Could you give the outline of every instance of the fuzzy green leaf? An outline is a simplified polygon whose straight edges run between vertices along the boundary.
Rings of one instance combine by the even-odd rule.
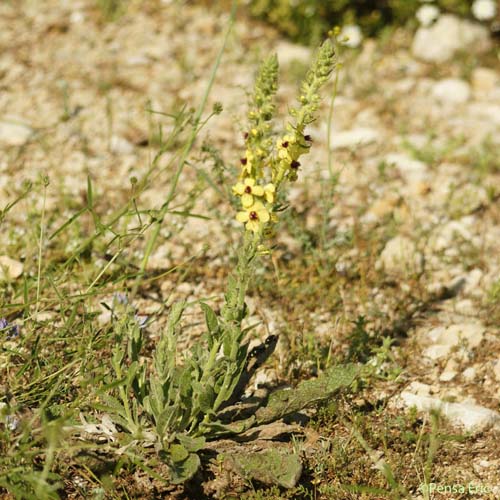
[[[205,303],[202,302],[200,305],[203,311],[204,311],[206,324],[209,331],[209,332],[213,334],[217,332],[219,327],[218,321],[215,313],[210,306],[209,306]]]
[[[198,469],[200,465],[200,459],[197,454],[191,453],[184,461],[180,462],[176,462],[172,463],[169,467],[170,475],[171,473],[170,479],[173,484],[180,484],[192,478]]]
[[[173,462],[177,463],[182,462],[188,458],[189,454],[185,447],[180,444],[172,444],[169,448],[169,452],[170,458]]]
[[[225,459],[229,461],[238,474],[245,479],[256,479],[263,483],[273,485],[275,484],[285,488],[291,488],[295,487],[302,473],[302,464],[299,457],[286,448],[280,449],[273,448],[262,452],[250,453],[236,453],[224,456]]]

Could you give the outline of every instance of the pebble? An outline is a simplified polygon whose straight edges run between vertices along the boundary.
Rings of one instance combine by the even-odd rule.
[[[100,326],[104,326],[110,323],[111,323],[112,317],[112,313],[110,310],[106,309],[107,310],[103,310],[97,317],[97,320]]]
[[[33,133],[33,129],[28,126],[18,122],[17,120],[13,121],[0,121],[0,142],[8,146],[21,146],[25,144],[29,139]]]
[[[449,359],[444,369],[439,378],[440,381],[444,382],[448,382],[452,380],[456,377],[458,373],[457,368],[458,370],[458,363],[453,359]]]
[[[500,105],[493,102],[475,102],[468,105],[468,112],[470,116],[479,119],[483,123],[489,123],[500,126]]]
[[[446,14],[440,17],[435,24],[429,27],[420,27],[416,33],[412,45],[412,52],[414,56],[424,61],[434,63],[442,63],[451,59],[457,50],[464,50],[482,52],[489,49],[491,45],[488,28],[466,20],[462,20],[454,15]]]
[[[431,341],[432,345],[424,350],[423,354],[430,359],[437,360],[442,358],[448,356],[454,347],[458,346],[464,342],[466,342],[469,349],[473,349],[479,345],[483,339],[486,329],[481,323],[464,323],[462,324],[455,324],[448,327],[442,326],[434,328],[426,334],[427,339]]]
[[[402,236],[397,236],[388,241],[381,254],[377,263],[377,268],[383,268],[388,274],[401,274],[412,273],[420,271],[422,267],[422,256],[418,253],[414,243],[409,238]]]
[[[469,85],[466,81],[456,78],[447,78],[439,81],[432,87],[432,95],[439,101],[454,104],[459,104],[467,102],[470,98],[471,90]]]
[[[478,67],[473,70],[471,80],[473,90],[480,93],[486,93],[490,92],[495,88],[498,83],[499,79],[498,73],[494,70],[489,68],[483,67]]]
[[[475,380],[477,373],[477,369],[476,371],[475,367],[469,367],[463,371],[462,374],[462,378],[467,382],[471,382]]]
[[[426,180],[428,173],[428,167],[424,162],[412,158],[406,154],[398,153],[393,153],[386,155],[385,162],[389,165],[395,166],[401,176],[408,183],[415,184],[424,182]]]
[[[453,250],[457,253],[457,239],[461,239],[465,241],[472,242],[473,240],[473,236],[468,218],[463,218],[464,220],[457,220],[451,221],[436,228],[433,233],[430,240],[430,248],[436,252],[447,250],[447,255],[450,255],[450,251]]]
[[[478,268],[474,268],[464,275],[465,283],[463,287],[463,293],[467,295],[481,296],[483,292],[480,285],[481,281],[483,277],[483,271]]]
[[[23,265],[22,263],[7,256],[3,255],[4,256],[0,256],[0,281],[7,281],[18,278],[22,275],[23,271]]]
[[[368,128],[361,127],[353,129],[339,132],[332,131],[331,140],[332,147],[338,149],[359,147],[377,142],[380,137],[380,133],[374,129]]]
[[[433,410],[437,410],[454,425],[461,427],[467,432],[478,433],[483,431],[493,426],[498,426],[500,423],[500,416],[497,412],[475,404],[466,402],[460,403],[451,403],[443,401],[441,399],[425,396],[421,396],[405,391],[400,394],[400,400],[403,405],[409,408],[416,407],[418,411],[425,412],[429,412]]]
[[[431,392],[431,386],[427,384],[416,381],[410,383],[408,387],[408,392],[421,396],[430,396]]]
[[[499,383],[500,381],[500,360],[497,360],[494,365],[493,369],[493,373],[495,378]]]
[[[117,135],[113,135],[110,140],[110,149],[112,153],[123,155],[132,154],[134,151],[134,146],[126,139]]]
[[[69,17],[70,23],[75,24],[82,24],[85,20],[85,15],[82,11],[78,10],[72,12]]]
[[[369,220],[373,220],[377,221],[392,213],[399,203],[402,197],[394,193],[389,193],[388,195],[382,198],[375,201],[371,206],[367,212],[368,217],[366,218]]]

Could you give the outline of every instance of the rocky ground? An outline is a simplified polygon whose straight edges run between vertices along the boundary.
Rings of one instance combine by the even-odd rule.
[[[309,129],[315,143],[296,184],[290,189],[290,202],[299,223],[284,223],[272,260],[252,292],[250,322],[259,321],[256,337],[275,332],[282,334],[276,356],[259,376],[261,381],[294,380],[315,374],[324,361],[344,357],[353,338],[353,323],[363,316],[364,342],[385,337],[393,338],[390,367],[398,367],[398,375],[379,380],[351,404],[382,409],[394,419],[416,407],[421,422],[428,422],[431,409],[440,409],[448,434],[467,436],[461,444],[445,445],[434,466],[434,481],[446,484],[482,484],[490,488],[481,498],[500,497],[499,399],[500,395],[500,205],[500,69],[498,47],[483,27],[445,15],[437,24],[416,34],[397,30],[382,40],[366,40],[358,51],[345,50],[330,134],[332,165],[328,169],[328,98],[324,101],[320,119]],[[154,137],[162,124],[164,136],[172,131],[174,120],[146,109],[170,113],[199,104],[228,21],[228,14],[164,1],[134,9],[112,22],[105,22],[92,1],[3,2],[0,6],[0,209],[16,199],[28,179],[37,184],[41,175],[49,175],[45,208],[50,234],[84,202],[90,175],[101,214],[109,212],[131,193],[130,179],[145,174],[157,149]],[[310,49],[287,42],[270,28],[239,14],[206,108],[220,101],[225,111],[211,118],[201,134],[179,186],[178,204],[211,218],[169,220],[149,263],[149,271],[161,271],[196,257],[186,273],[170,274],[136,304],[141,313],[155,318],[148,330],[153,339],[163,324],[158,303],[170,303],[178,297],[220,299],[233,248],[239,236],[231,205],[206,179],[218,180],[213,157],[201,147],[204,141],[216,149],[228,168],[237,164],[243,148],[246,102],[259,61],[272,50],[278,53],[281,68],[280,111],[283,118],[311,57]],[[32,210],[41,210],[42,197],[20,201],[2,222],[1,277],[14,283],[35,266],[37,246],[18,249]],[[171,180],[173,148],[161,158],[162,167],[141,198],[144,208],[160,207]],[[418,463],[402,470],[414,497],[418,499]],[[435,498],[473,498],[462,494],[435,493]],[[130,260],[141,254],[138,242],[129,249]],[[326,439],[336,434],[319,425],[317,432]],[[105,309],[99,309],[101,325],[110,320]],[[366,475],[376,474],[368,462]]]

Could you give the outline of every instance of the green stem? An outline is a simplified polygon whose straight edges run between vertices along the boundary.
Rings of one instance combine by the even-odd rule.
[[[119,386],[119,392],[123,405],[127,422],[130,427],[133,434],[135,434],[136,430],[135,422],[133,420],[128,401],[129,399],[126,390],[121,383]],[[121,380],[123,376],[123,373],[121,369],[120,361],[114,362],[114,367],[116,375],[117,380]]]
[[[38,248],[38,265],[37,280],[36,297],[35,316],[38,314],[40,301],[41,279],[42,262],[43,248],[43,244],[45,236],[45,220],[46,198],[48,181],[46,179],[44,182],[43,200],[41,216],[40,227],[39,241]]]
[[[331,142],[331,132],[333,115],[334,107],[334,103],[337,96],[338,89],[338,85],[340,69],[340,65],[337,65],[335,73],[334,87],[330,103],[328,119],[327,128],[327,137],[328,159],[328,168],[329,172],[330,180],[333,179],[332,157],[333,157]]]
[[[229,355],[229,360],[220,391],[213,405],[213,411],[216,412],[219,408],[231,395],[230,387],[234,381],[235,377],[239,377],[247,359],[242,359],[239,365],[234,369],[242,348],[245,348],[241,345],[242,337],[241,322],[244,311],[246,293],[255,268],[255,259],[257,246],[261,240],[261,234],[252,234],[247,231],[244,236],[244,241],[239,251],[236,273],[236,286],[235,288],[236,296],[234,297],[229,294],[222,312],[224,323],[224,336],[231,336],[231,349]],[[203,422],[209,422],[210,415],[206,415]]]

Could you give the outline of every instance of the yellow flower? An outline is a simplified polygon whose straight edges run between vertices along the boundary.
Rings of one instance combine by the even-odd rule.
[[[252,205],[248,207],[245,207],[245,211],[239,212],[236,217],[237,220],[242,223],[246,223],[246,230],[256,233],[261,231],[261,225],[269,221],[270,219],[270,215],[268,211],[261,202],[257,202]]]
[[[268,203],[272,203],[274,201],[274,197],[276,189],[274,184],[270,183],[265,186],[264,187],[264,193],[266,200]]]
[[[243,182],[238,182],[233,188],[233,192],[241,197],[242,204],[244,208],[251,206],[254,202],[254,196],[263,196],[265,191],[261,186],[255,185],[255,179],[251,178],[245,178]]]
[[[291,161],[291,158],[288,152],[285,148],[280,148],[278,151],[278,157],[283,160]]]
[[[246,174],[250,175],[252,171],[253,162],[255,158],[252,152],[248,149],[247,148],[245,157],[240,160],[240,161],[242,165],[242,169],[243,173],[248,173]]]
[[[291,134],[286,134],[281,138],[277,140],[278,157],[283,160],[289,161],[293,160],[292,154],[295,150],[294,146],[296,142],[295,136]]]

